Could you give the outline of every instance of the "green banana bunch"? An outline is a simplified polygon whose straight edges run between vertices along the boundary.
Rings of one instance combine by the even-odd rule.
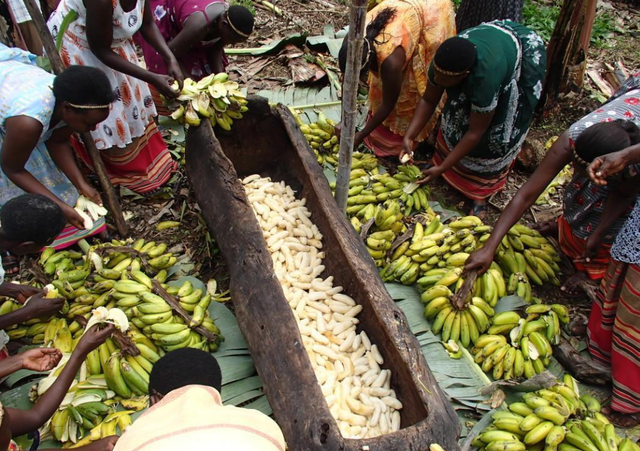
[[[496,257],[504,271],[509,277],[510,294],[517,294],[531,303],[531,283],[541,286],[546,283],[550,283],[556,286],[560,285],[558,277],[561,273],[558,263],[560,259],[555,248],[546,238],[541,236],[539,232],[521,224],[515,224],[503,239],[496,252]]]
[[[493,423],[474,439],[472,445],[479,448],[498,450],[499,449],[579,451],[616,451],[620,449],[637,451],[637,445],[627,439],[623,439],[616,434],[614,427],[600,411],[600,403],[590,396],[580,395],[578,382],[566,373],[562,383],[558,383],[550,388],[524,394],[522,402],[516,402],[509,405],[509,410],[501,410],[493,414]]]
[[[314,151],[318,162],[322,167],[327,163],[337,167],[338,163],[339,143],[339,139],[335,131],[335,122],[327,118],[324,113],[320,111],[316,122],[309,124],[301,124],[300,128],[310,146]],[[369,167],[369,170],[376,168],[378,164],[374,155],[370,154],[361,154],[357,152],[353,154],[352,169],[358,169],[364,165]],[[366,155],[368,163],[364,164],[361,157]]]

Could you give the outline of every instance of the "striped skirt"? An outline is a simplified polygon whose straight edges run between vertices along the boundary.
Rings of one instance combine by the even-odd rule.
[[[508,176],[515,162],[514,158],[514,162],[498,173],[492,174],[485,174],[471,171],[459,164],[455,164],[452,168],[442,174],[442,176],[447,183],[468,198],[474,200],[483,200],[502,190],[506,184]],[[453,150],[448,147],[440,130],[438,137],[432,163],[435,166],[440,166]]]
[[[594,280],[598,280],[604,277],[608,266],[611,260],[610,252],[611,244],[601,243],[595,256],[591,258],[589,262],[583,260],[582,255],[586,246],[586,241],[574,235],[569,224],[563,216],[558,217],[559,243],[562,252],[571,259],[576,269],[587,274],[590,279]]]
[[[143,135],[124,148],[118,148],[114,147],[100,152],[108,175],[113,185],[125,187],[139,194],[146,194],[155,191],[167,182],[172,174],[177,168],[177,162],[172,157],[154,121],[152,119],[147,126]],[[80,141],[73,139],[73,144],[79,156],[90,169],[94,170],[91,160],[86,150]]]
[[[611,366],[613,382],[613,394],[611,407],[614,411],[627,414],[634,414],[640,412],[640,266],[623,263],[612,260],[608,267],[596,300],[593,305],[588,325],[588,342],[589,350],[595,361]]]
[[[375,129],[363,140],[366,147],[374,152],[377,158],[398,157],[402,148],[403,140],[403,136],[395,133],[382,124]]]

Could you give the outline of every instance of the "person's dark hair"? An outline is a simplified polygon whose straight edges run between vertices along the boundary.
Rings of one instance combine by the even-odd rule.
[[[102,106],[111,104],[116,99],[116,95],[105,73],[99,69],[87,66],[70,66],[54,78],[53,87],[53,91],[57,101],[62,102],[67,102],[74,105],[80,105],[84,106],[97,105]]]
[[[385,8],[368,24],[365,30],[365,39],[363,45],[363,50],[361,66],[361,71],[364,72],[368,71],[372,68],[377,70],[377,56],[375,46],[375,41],[385,27],[394,17],[396,12],[395,8]],[[348,47],[348,40],[345,36],[340,50],[338,60],[340,69],[344,74],[346,67],[346,62]]]
[[[471,69],[475,64],[477,57],[477,53],[475,45],[467,39],[456,36],[445,40],[439,47],[434,56],[434,63],[439,69],[456,74],[461,74]]]
[[[25,194],[14,198],[5,203],[0,211],[0,224],[4,235],[7,240],[17,243],[33,242],[39,245],[43,245],[49,243],[51,239],[57,237],[66,225],[66,219],[62,210],[57,204],[45,196],[36,194]]]
[[[576,140],[574,145],[575,155],[587,163],[590,163],[598,157],[621,150],[627,147],[640,143],[640,130],[634,122],[623,120],[619,120],[612,122],[606,122],[595,124],[583,131]]]
[[[243,6],[239,5],[231,5],[228,10],[228,21],[232,24],[232,29],[234,28],[242,33],[246,35],[250,35],[253,30],[255,20],[253,15],[249,9]]]
[[[150,374],[149,383],[150,394],[153,390],[163,396],[174,390],[189,385],[200,385],[212,387],[220,392],[222,383],[221,371],[217,360],[210,354],[201,350],[190,348],[182,348],[168,353],[155,363]]]

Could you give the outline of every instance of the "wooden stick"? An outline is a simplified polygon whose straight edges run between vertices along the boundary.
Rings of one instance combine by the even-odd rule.
[[[128,355],[135,356],[140,355],[140,351],[131,338],[126,335],[117,328],[116,328],[114,332],[111,337],[118,345],[123,352]],[[82,327],[85,328],[87,323],[87,319],[80,315],[76,315],[73,319]]]
[[[174,313],[181,317],[188,327],[192,319],[175,298],[167,293],[160,283],[156,279],[152,280],[153,290],[156,294],[164,299],[171,307]],[[212,333],[202,326],[198,326],[196,327],[191,327],[191,329],[195,330],[207,339],[208,342],[215,342],[217,338],[215,334]]]
[[[345,75],[342,92],[344,93],[341,118],[342,128],[340,143],[338,172],[335,195],[338,206],[342,212],[346,212],[352,156],[356,130],[358,85],[361,66],[367,7],[367,0],[352,0],[348,39],[349,46],[347,56]]]
[[[467,304],[467,300],[470,296],[478,276],[478,270],[471,270],[467,275],[462,286],[461,287],[452,298],[452,305],[458,310],[463,310]]]
[[[88,152],[106,198],[106,202],[114,220],[119,234],[125,238],[128,234],[128,229],[118,200],[114,189],[107,174],[105,167],[94,141],[90,133],[82,133],[81,138]],[[41,39],[52,68],[55,74],[61,73],[65,68],[58,52],[51,34],[40,11],[37,6],[36,0],[25,0],[25,5],[33,21],[35,27]]]

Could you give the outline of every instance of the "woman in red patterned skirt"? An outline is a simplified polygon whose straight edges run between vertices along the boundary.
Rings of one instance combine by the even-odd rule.
[[[147,83],[153,85],[160,93],[169,98],[177,96],[172,87],[174,80],[182,81],[182,74],[177,61],[165,43],[151,15],[149,3],[144,0],[62,0],[47,24],[61,45],[60,52],[65,65],[77,64],[91,66],[101,69],[108,77],[116,94],[117,100],[112,104],[109,117],[91,134],[101,155],[112,183],[123,186],[142,194],[151,193],[168,181],[176,166],[154,121],[156,111]],[[163,55],[169,69],[167,75],[156,74],[140,67],[132,37],[139,30],[151,44]],[[91,161],[82,145],[76,142],[76,150],[84,162],[91,168]],[[71,18],[71,23],[64,29],[66,23],[65,18]]]

